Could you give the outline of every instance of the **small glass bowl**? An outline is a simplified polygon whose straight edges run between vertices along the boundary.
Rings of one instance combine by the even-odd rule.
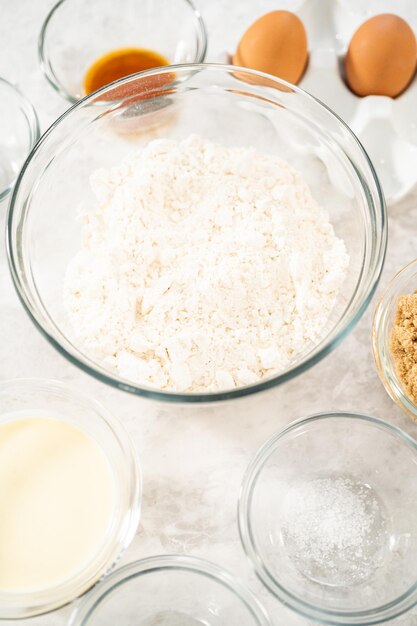
[[[0,619],[23,618],[44,613],[59,607],[81,595],[113,567],[133,538],[139,521],[141,493],[141,478],[134,448],[124,428],[106,409],[97,402],[79,392],[71,389],[59,382],[39,379],[17,379],[0,383],[0,421],[4,419],[10,420],[15,413],[17,418],[38,414],[47,415],[57,419],[62,418],[78,427],[96,441],[106,456],[114,475],[116,487],[116,501],[112,521],[106,538],[100,550],[91,561],[73,577],[57,586],[30,593],[10,593],[0,592]]]
[[[31,104],[20,92],[16,87],[4,79],[0,77],[0,202],[5,199],[13,186],[23,162],[39,138],[40,134],[38,119],[35,111]]]
[[[179,555],[168,555],[148,558],[134,562],[114,572],[90,592],[80,603],[72,615],[69,626],[98,626],[133,623],[140,626],[271,626],[271,622],[263,608],[252,594],[228,573],[214,564],[198,558]]]
[[[417,443],[404,432],[379,419],[356,414],[330,413],[316,415],[297,421],[272,437],[261,447],[250,464],[244,478],[239,501],[239,527],[243,546],[262,582],[281,601],[297,612],[313,620],[335,625],[374,624],[399,616],[417,604]]]
[[[376,307],[373,321],[372,336],[373,352],[379,376],[386,390],[390,396],[412,419],[417,420],[417,406],[408,396],[397,374],[390,348],[390,339],[392,327],[395,316],[398,297],[414,293],[417,289],[417,258],[403,268],[387,285]]]
[[[60,0],[52,9],[46,19],[41,30],[38,47],[41,68],[48,81],[58,93],[73,104],[85,95],[83,80],[88,69],[97,59],[114,50],[126,48],[145,48],[163,55],[170,63],[200,63],[204,61],[207,47],[207,38],[205,26],[200,14],[194,6],[191,0],[138,0],[134,2],[127,0]]]

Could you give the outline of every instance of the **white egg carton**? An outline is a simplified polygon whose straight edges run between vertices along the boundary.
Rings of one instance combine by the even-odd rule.
[[[307,32],[309,55],[308,68],[298,85],[325,103],[349,125],[365,147],[379,176],[388,204],[395,203],[407,194],[417,183],[417,77],[402,94],[395,99],[383,96],[357,97],[345,84],[340,69],[350,41],[354,33],[360,25],[372,16],[383,13],[394,13],[405,19],[417,35],[417,0],[296,0],[291,3],[286,0],[277,0],[273,8],[291,10],[299,16]]]

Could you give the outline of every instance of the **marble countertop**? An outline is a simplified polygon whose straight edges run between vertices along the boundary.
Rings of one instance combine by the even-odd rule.
[[[136,445],[143,472],[144,495],[141,522],[133,543],[121,563],[152,555],[179,552],[207,558],[230,570],[259,595],[272,616],[275,625],[295,626],[310,623],[282,606],[260,588],[240,545],[236,520],[236,503],[243,473],[250,459],[260,444],[273,433],[295,418],[326,410],[356,411],[381,417],[401,427],[411,435],[417,438],[417,426],[392,403],[378,378],[372,355],[370,334],[373,309],[383,286],[394,273],[417,255],[417,191],[396,205],[389,207],[389,241],[387,259],[377,294],[355,330],[337,349],[309,371],[291,382],[262,394],[225,404],[185,407],[157,403],[128,395],[97,382],[70,364],[53,349],[34,327],[17,299],[8,273],[3,236],[0,242],[0,379],[35,376],[60,379],[99,398],[125,425]],[[32,102],[39,114],[42,132],[67,108],[67,103],[51,89],[39,69],[37,57],[37,38],[44,18],[54,0],[0,0],[0,75],[16,83]],[[251,19],[274,5],[271,1],[254,2],[243,0],[235,3],[225,0],[200,0],[198,4],[206,22],[210,38],[207,60],[216,60],[221,51],[231,47]],[[68,606],[58,611],[19,623],[35,626],[65,626],[72,607]],[[404,626],[417,626],[417,611],[395,622]],[[5,202],[0,207],[0,226],[3,233],[6,207]],[[1,624],[17,624],[0,620]]]

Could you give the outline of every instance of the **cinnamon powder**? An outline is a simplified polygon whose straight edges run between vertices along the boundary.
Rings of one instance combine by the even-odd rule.
[[[395,318],[390,338],[390,350],[394,361],[396,372],[410,400],[417,403],[417,292],[412,294],[401,296],[398,298]]]

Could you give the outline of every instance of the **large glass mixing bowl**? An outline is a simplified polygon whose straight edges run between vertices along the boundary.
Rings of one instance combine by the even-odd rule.
[[[377,284],[385,255],[387,233],[386,214],[383,195],[373,167],[361,145],[346,125],[321,103],[301,90],[270,76],[246,69],[214,64],[173,66],[141,73],[115,82],[77,103],[52,125],[32,152],[20,174],[9,207],[7,235],[10,268],[19,295],[29,315],[48,340],[69,360],[97,378],[116,387],[137,394],[162,400],[186,402],[202,402],[228,399],[256,392],[282,383],[306,370],[334,348],[349,332],[365,310]],[[344,240],[350,257],[349,270],[325,329],[318,341],[296,356],[287,369],[257,383],[227,390],[203,393],[175,393],[142,386],[120,377],[96,362],[70,340],[71,335],[63,304],[63,281],[68,263],[81,246],[81,225],[76,218],[80,207],[92,207],[95,201],[89,181],[92,171],[121,163],[124,156],[157,137],[181,139],[195,133],[226,146],[255,147],[258,151],[278,155],[297,169],[309,185],[314,197],[328,212],[337,236]]]

